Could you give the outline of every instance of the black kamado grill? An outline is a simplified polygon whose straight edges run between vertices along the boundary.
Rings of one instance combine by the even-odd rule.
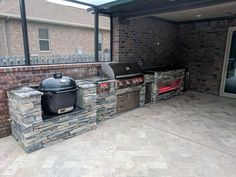
[[[72,78],[64,76],[63,77],[61,73],[57,73],[53,75],[53,77],[43,80],[41,84],[40,85],[39,90],[45,94],[42,97],[42,107],[45,115],[49,115],[66,113],[74,110],[75,108],[77,96],[77,91],[78,89],[76,83]]]

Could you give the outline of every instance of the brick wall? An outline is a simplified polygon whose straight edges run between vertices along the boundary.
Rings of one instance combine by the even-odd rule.
[[[0,40],[1,38],[0,43],[0,54],[7,55],[7,49],[6,51],[7,44],[6,46],[5,31],[5,24],[4,20],[0,19]]]
[[[7,49],[8,47],[8,55],[10,56],[14,55],[23,56],[24,52],[23,39],[22,34],[22,30],[20,21],[16,20],[12,20],[14,21],[6,21],[5,24],[6,31],[5,32],[6,40],[8,44]],[[0,56],[5,56],[1,54],[0,52]]]
[[[43,55],[72,55],[77,53],[77,48],[80,48],[84,54],[94,54],[94,31],[93,29],[73,27],[67,26],[48,24],[31,22],[28,22],[28,33],[30,50],[30,54]],[[7,37],[9,49],[9,56],[22,56],[24,52],[23,47],[23,41],[21,28],[21,24],[19,20],[10,20],[6,22],[6,27],[8,32]],[[39,44],[38,31],[39,28],[46,28],[49,30],[50,48],[50,52],[40,52],[39,48]],[[102,29],[103,37],[103,46],[102,51],[106,48],[110,49],[110,32]],[[3,47],[0,42],[0,56],[5,56],[5,53],[2,52]],[[1,19],[0,21],[0,32],[4,27],[4,25],[1,25]],[[6,34],[1,32],[0,35]]]
[[[190,85],[192,90],[206,93],[219,95],[221,82],[222,72],[224,60],[225,50],[227,40],[228,28],[231,26],[236,26],[236,19],[229,19],[227,20],[219,20],[204,22],[196,22],[180,24],[178,25],[177,50],[177,56],[182,62],[184,66],[190,69],[191,78]]]
[[[145,18],[126,21],[115,18],[113,21],[114,30],[113,37],[113,55],[114,61],[125,62],[137,61],[141,66],[146,67],[159,67],[172,66],[178,64],[175,56],[176,48],[176,40],[177,28],[175,24],[153,18]]]
[[[113,21],[114,28],[113,39],[113,57],[115,61],[123,62],[136,61],[144,67],[159,67],[168,66],[185,67],[190,69],[191,78],[190,83],[190,89],[196,91],[212,94],[219,95],[220,89],[225,50],[227,40],[228,28],[231,26],[236,26],[236,19],[204,21],[200,22],[191,22],[179,24],[175,24],[151,18],[146,18],[127,21],[123,21],[116,18]]]
[[[36,66],[26,67],[28,66],[20,67],[16,67],[0,68],[0,137],[6,136],[10,134],[11,132],[8,120],[9,118],[7,98],[6,91],[20,86],[27,85],[37,85],[44,79],[51,76],[53,73],[57,72],[61,72],[65,75],[69,76],[75,79],[89,78],[90,77],[96,76],[99,70],[100,66],[99,64],[65,64],[63,65],[54,65]]]

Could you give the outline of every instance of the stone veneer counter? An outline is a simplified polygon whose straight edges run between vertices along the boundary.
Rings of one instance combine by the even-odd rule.
[[[145,84],[150,83],[151,83],[151,103],[157,103],[158,101],[168,99],[175,96],[183,94],[184,81],[185,73],[185,69],[181,68],[181,69],[164,70],[156,71],[151,71],[144,74],[144,80]],[[166,82],[170,82],[173,81],[179,81],[179,85],[178,88],[168,91],[164,93],[160,93],[160,89],[159,86]]]
[[[158,100],[163,100],[171,98],[175,96],[183,94],[184,82],[185,73],[185,69],[172,69],[174,70],[161,71],[155,72],[154,79],[155,77],[154,82],[152,90],[152,94],[153,93],[157,95],[152,97],[155,99],[153,101],[154,103],[160,101]],[[180,82],[178,88],[176,89],[175,90],[160,94],[159,92],[160,90],[159,85],[166,82],[172,81],[176,81],[179,80]]]
[[[96,117],[97,123],[113,118],[116,114],[116,101],[117,103],[116,97],[115,82],[114,80],[110,80],[98,82],[95,84],[92,84],[95,82],[89,81],[94,79],[92,78],[85,81],[86,80],[77,80],[76,83],[81,86],[81,88],[78,93],[80,98],[84,98],[77,101],[77,105],[78,105],[83,108],[85,108],[88,106],[84,103],[85,101],[83,100],[87,99],[85,95],[90,95],[86,93],[88,90],[87,88],[86,91],[83,87],[91,84],[95,86],[89,89],[94,89],[93,92],[94,94],[92,95],[95,100],[96,108],[96,113],[97,119]],[[108,83],[110,87],[110,89],[102,92],[98,92],[97,88],[97,84],[100,84],[98,83]]]
[[[99,93],[97,92],[96,100],[97,118],[97,122],[101,122],[112,118],[116,115],[117,111],[116,112],[117,102],[115,87],[115,82],[114,80],[110,80],[108,81],[103,81],[103,83],[107,83],[106,82],[110,85],[110,89],[106,91],[101,92]]]
[[[184,69],[177,69],[179,70],[174,70],[162,72],[156,72],[152,74],[145,74],[144,84],[142,85],[121,89],[115,90],[115,82],[111,80],[106,81],[110,83],[110,90],[106,92],[97,93],[97,85],[89,81],[80,80],[76,80],[79,89],[78,90],[76,108],[73,112],[52,117],[45,117],[42,115],[41,100],[42,93],[35,89],[28,87],[22,87],[16,90],[12,90],[8,92],[9,108],[10,117],[12,130],[12,134],[25,151],[29,153],[42,148],[64,140],[65,139],[75,136],[96,128],[97,123],[111,118],[117,114],[117,95],[120,94],[136,91],[140,91],[139,107],[145,106],[146,84],[151,82],[152,88],[151,92],[152,104],[162,99],[166,99],[176,95],[182,94],[183,92]],[[170,80],[181,80],[180,87],[176,90],[162,94],[158,94],[159,90],[158,85],[161,82],[165,82]],[[43,119],[45,118],[51,118],[49,119]]]
[[[86,106],[87,104],[86,108],[76,108],[73,112],[56,116],[50,119],[43,120],[41,106],[41,97],[43,93],[29,87],[22,87],[17,90],[8,91],[9,108],[12,131],[12,134],[25,151],[29,153],[34,151],[61,141],[68,138],[81,134],[92,129],[96,128],[96,109],[95,100],[93,96],[96,93],[94,87],[94,83],[89,85],[83,85],[82,88],[86,91],[84,103]],[[80,84],[79,89],[80,91]]]

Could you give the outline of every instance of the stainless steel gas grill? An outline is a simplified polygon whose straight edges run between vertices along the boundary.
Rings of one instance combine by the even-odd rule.
[[[115,86],[117,98],[117,113],[125,112],[126,111],[139,107],[141,103],[144,99],[145,95],[142,90],[142,86],[144,82],[144,77],[142,73],[142,71],[140,67],[137,63],[103,63],[102,66],[102,70],[105,75],[109,77],[109,79],[115,80]]]
[[[115,80],[116,80],[116,89],[129,88],[127,87],[137,86],[143,84],[144,80],[144,75],[143,77],[142,71],[140,67],[137,63],[103,63],[102,66],[102,70],[106,76],[107,75],[110,79]]]

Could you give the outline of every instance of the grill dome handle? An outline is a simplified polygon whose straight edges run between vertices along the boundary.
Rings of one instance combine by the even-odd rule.
[[[56,79],[61,79],[62,77],[62,73],[56,73],[52,75],[54,76],[53,77]]]
[[[68,90],[60,91],[56,91],[53,93],[59,94],[71,92],[77,91],[79,89],[77,88]]]

